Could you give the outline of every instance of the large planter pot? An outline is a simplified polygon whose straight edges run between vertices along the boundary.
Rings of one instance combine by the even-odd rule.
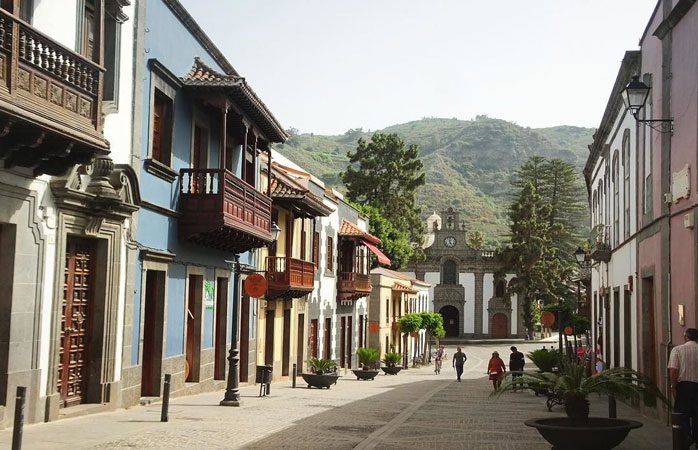
[[[374,370],[353,369],[352,371],[356,376],[358,380],[372,380],[376,377],[379,372],[380,371]]]
[[[384,371],[384,373],[391,375],[396,375],[402,370],[402,366],[384,366],[380,368]]]
[[[328,374],[323,374],[303,373],[301,374],[308,387],[308,388],[313,387],[321,388],[325,388],[329,389],[331,385],[336,384],[336,383],[340,375]]]
[[[573,420],[566,417],[532,419],[525,421],[526,425],[537,429],[540,434],[551,444],[555,450],[609,450],[614,448],[622,442],[631,430],[641,427],[642,423],[632,420],[591,417],[585,420]]]

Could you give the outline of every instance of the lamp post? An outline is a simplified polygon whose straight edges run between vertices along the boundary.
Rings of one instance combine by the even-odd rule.
[[[236,254],[232,262],[233,274],[233,306],[231,326],[231,346],[228,358],[229,365],[228,374],[224,399],[220,401],[219,405],[224,406],[232,406],[236,407],[241,406],[239,390],[239,359],[238,341],[240,293],[240,275],[242,271],[241,265],[239,261],[239,255]],[[271,224],[272,239],[271,244],[275,243],[281,230],[275,222]]]
[[[631,80],[622,91],[622,97],[626,107],[631,113],[633,115],[637,122],[650,124],[655,123],[659,123],[663,129],[668,129],[668,131],[673,131],[673,118],[665,119],[641,119],[638,117],[640,110],[644,107],[649,96],[650,90],[651,88],[639,79],[639,76],[633,76]]]

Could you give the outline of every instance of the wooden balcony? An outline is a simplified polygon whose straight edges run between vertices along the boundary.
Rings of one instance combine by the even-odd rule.
[[[298,298],[312,292],[314,284],[314,276],[315,268],[314,263],[290,257],[277,257],[273,256],[266,259],[267,280],[268,284],[266,299],[271,299],[282,298],[287,299]]]
[[[232,253],[240,253],[269,244],[272,238],[270,229],[271,223],[271,199],[230,172],[222,169],[181,169],[179,179],[180,189],[179,210],[181,214],[179,221],[179,233],[180,239],[188,240],[204,246]]]
[[[371,288],[370,275],[353,272],[340,272],[338,280],[338,300],[351,300],[353,301],[370,294]]]
[[[17,166],[32,168],[35,176],[44,173],[60,176],[77,163],[87,163],[98,153],[107,154],[108,147],[101,130],[102,89],[104,68],[65,47],[4,10],[0,9],[0,159],[6,169]]]

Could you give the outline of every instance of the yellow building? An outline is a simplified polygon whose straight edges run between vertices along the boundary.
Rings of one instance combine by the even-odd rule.
[[[257,321],[256,360],[258,365],[272,365],[274,381],[290,375],[295,362],[298,367],[298,373],[302,373],[307,356],[307,295],[313,291],[315,272],[318,265],[318,247],[314,226],[316,217],[329,215],[334,211],[322,203],[322,199],[310,192],[296,179],[300,175],[294,169],[272,162],[272,220],[280,229],[277,241],[268,248],[260,250],[258,270],[265,271],[268,286],[265,296],[257,302]]]

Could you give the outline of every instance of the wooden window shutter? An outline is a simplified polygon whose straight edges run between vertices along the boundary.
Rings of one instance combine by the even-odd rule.
[[[315,232],[313,233],[312,252],[312,262],[314,263],[315,267],[317,267],[319,263],[319,232]]]
[[[332,237],[328,237],[327,243],[326,256],[326,270],[329,272],[333,272],[333,239]]]

